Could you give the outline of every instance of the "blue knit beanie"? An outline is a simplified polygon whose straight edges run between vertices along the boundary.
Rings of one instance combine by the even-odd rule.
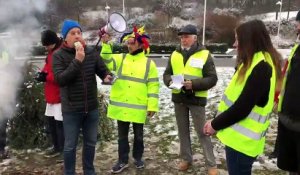
[[[78,28],[82,31],[80,26],[78,22],[73,20],[65,20],[63,23],[62,29],[61,33],[64,39],[65,39],[67,35],[70,30],[77,27]]]

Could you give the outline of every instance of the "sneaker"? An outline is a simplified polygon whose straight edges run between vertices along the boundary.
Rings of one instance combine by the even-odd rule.
[[[111,173],[112,173],[116,174],[121,172],[125,169],[128,168],[129,164],[128,166],[128,163],[117,162],[113,167],[112,166]]]
[[[64,157],[63,153],[60,153],[56,159],[56,163],[60,163],[64,162]]]
[[[139,161],[135,161],[134,164],[137,169],[141,169],[145,167],[143,166],[145,166],[143,161],[141,160],[137,160]]]
[[[50,158],[59,156],[60,152],[57,151],[53,149],[50,150],[45,153],[45,157]]]

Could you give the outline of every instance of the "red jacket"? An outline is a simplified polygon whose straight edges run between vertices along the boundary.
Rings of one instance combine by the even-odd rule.
[[[283,78],[285,75],[285,71],[286,73],[289,61],[287,59],[284,64],[284,68],[283,66],[282,71]],[[275,91],[275,96],[274,100],[277,104],[279,100],[279,96],[281,91],[281,87],[280,86],[280,90]]]
[[[55,50],[49,51],[46,60],[46,62],[43,69],[41,70],[47,73],[46,80],[44,87],[45,98],[46,102],[52,104],[59,103],[61,102],[60,95],[60,91],[58,83],[56,83],[54,79],[54,75],[52,67],[52,56],[56,49]]]

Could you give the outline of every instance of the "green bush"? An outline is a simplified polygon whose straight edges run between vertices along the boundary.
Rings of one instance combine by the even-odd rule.
[[[226,43],[209,43],[211,44],[207,44],[206,47],[211,53],[218,53],[225,54],[228,49],[228,44]]]
[[[102,142],[111,140],[113,137],[113,132],[115,129],[114,125],[113,120],[108,118],[107,115],[107,109],[108,103],[107,99],[106,99],[104,94],[100,93],[98,93],[99,107],[99,111],[100,115],[98,131],[98,139],[102,144]]]
[[[35,73],[38,68],[31,64],[27,64],[24,68],[23,72],[24,80],[20,87],[18,96],[17,109],[16,113],[9,123],[9,129],[8,133],[9,145],[13,148],[20,149],[24,149],[40,147],[41,148],[45,147],[49,145],[49,141],[45,132],[45,119],[44,114],[45,106],[43,90],[43,84],[37,83],[34,79]]]

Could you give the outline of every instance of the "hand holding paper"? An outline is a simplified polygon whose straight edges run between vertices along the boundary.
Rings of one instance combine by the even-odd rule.
[[[172,80],[172,83],[169,87],[169,88],[179,90],[181,89],[183,85],[182,83],[184,82],[184,78],[183,75],[173,75],[171,76]]]

